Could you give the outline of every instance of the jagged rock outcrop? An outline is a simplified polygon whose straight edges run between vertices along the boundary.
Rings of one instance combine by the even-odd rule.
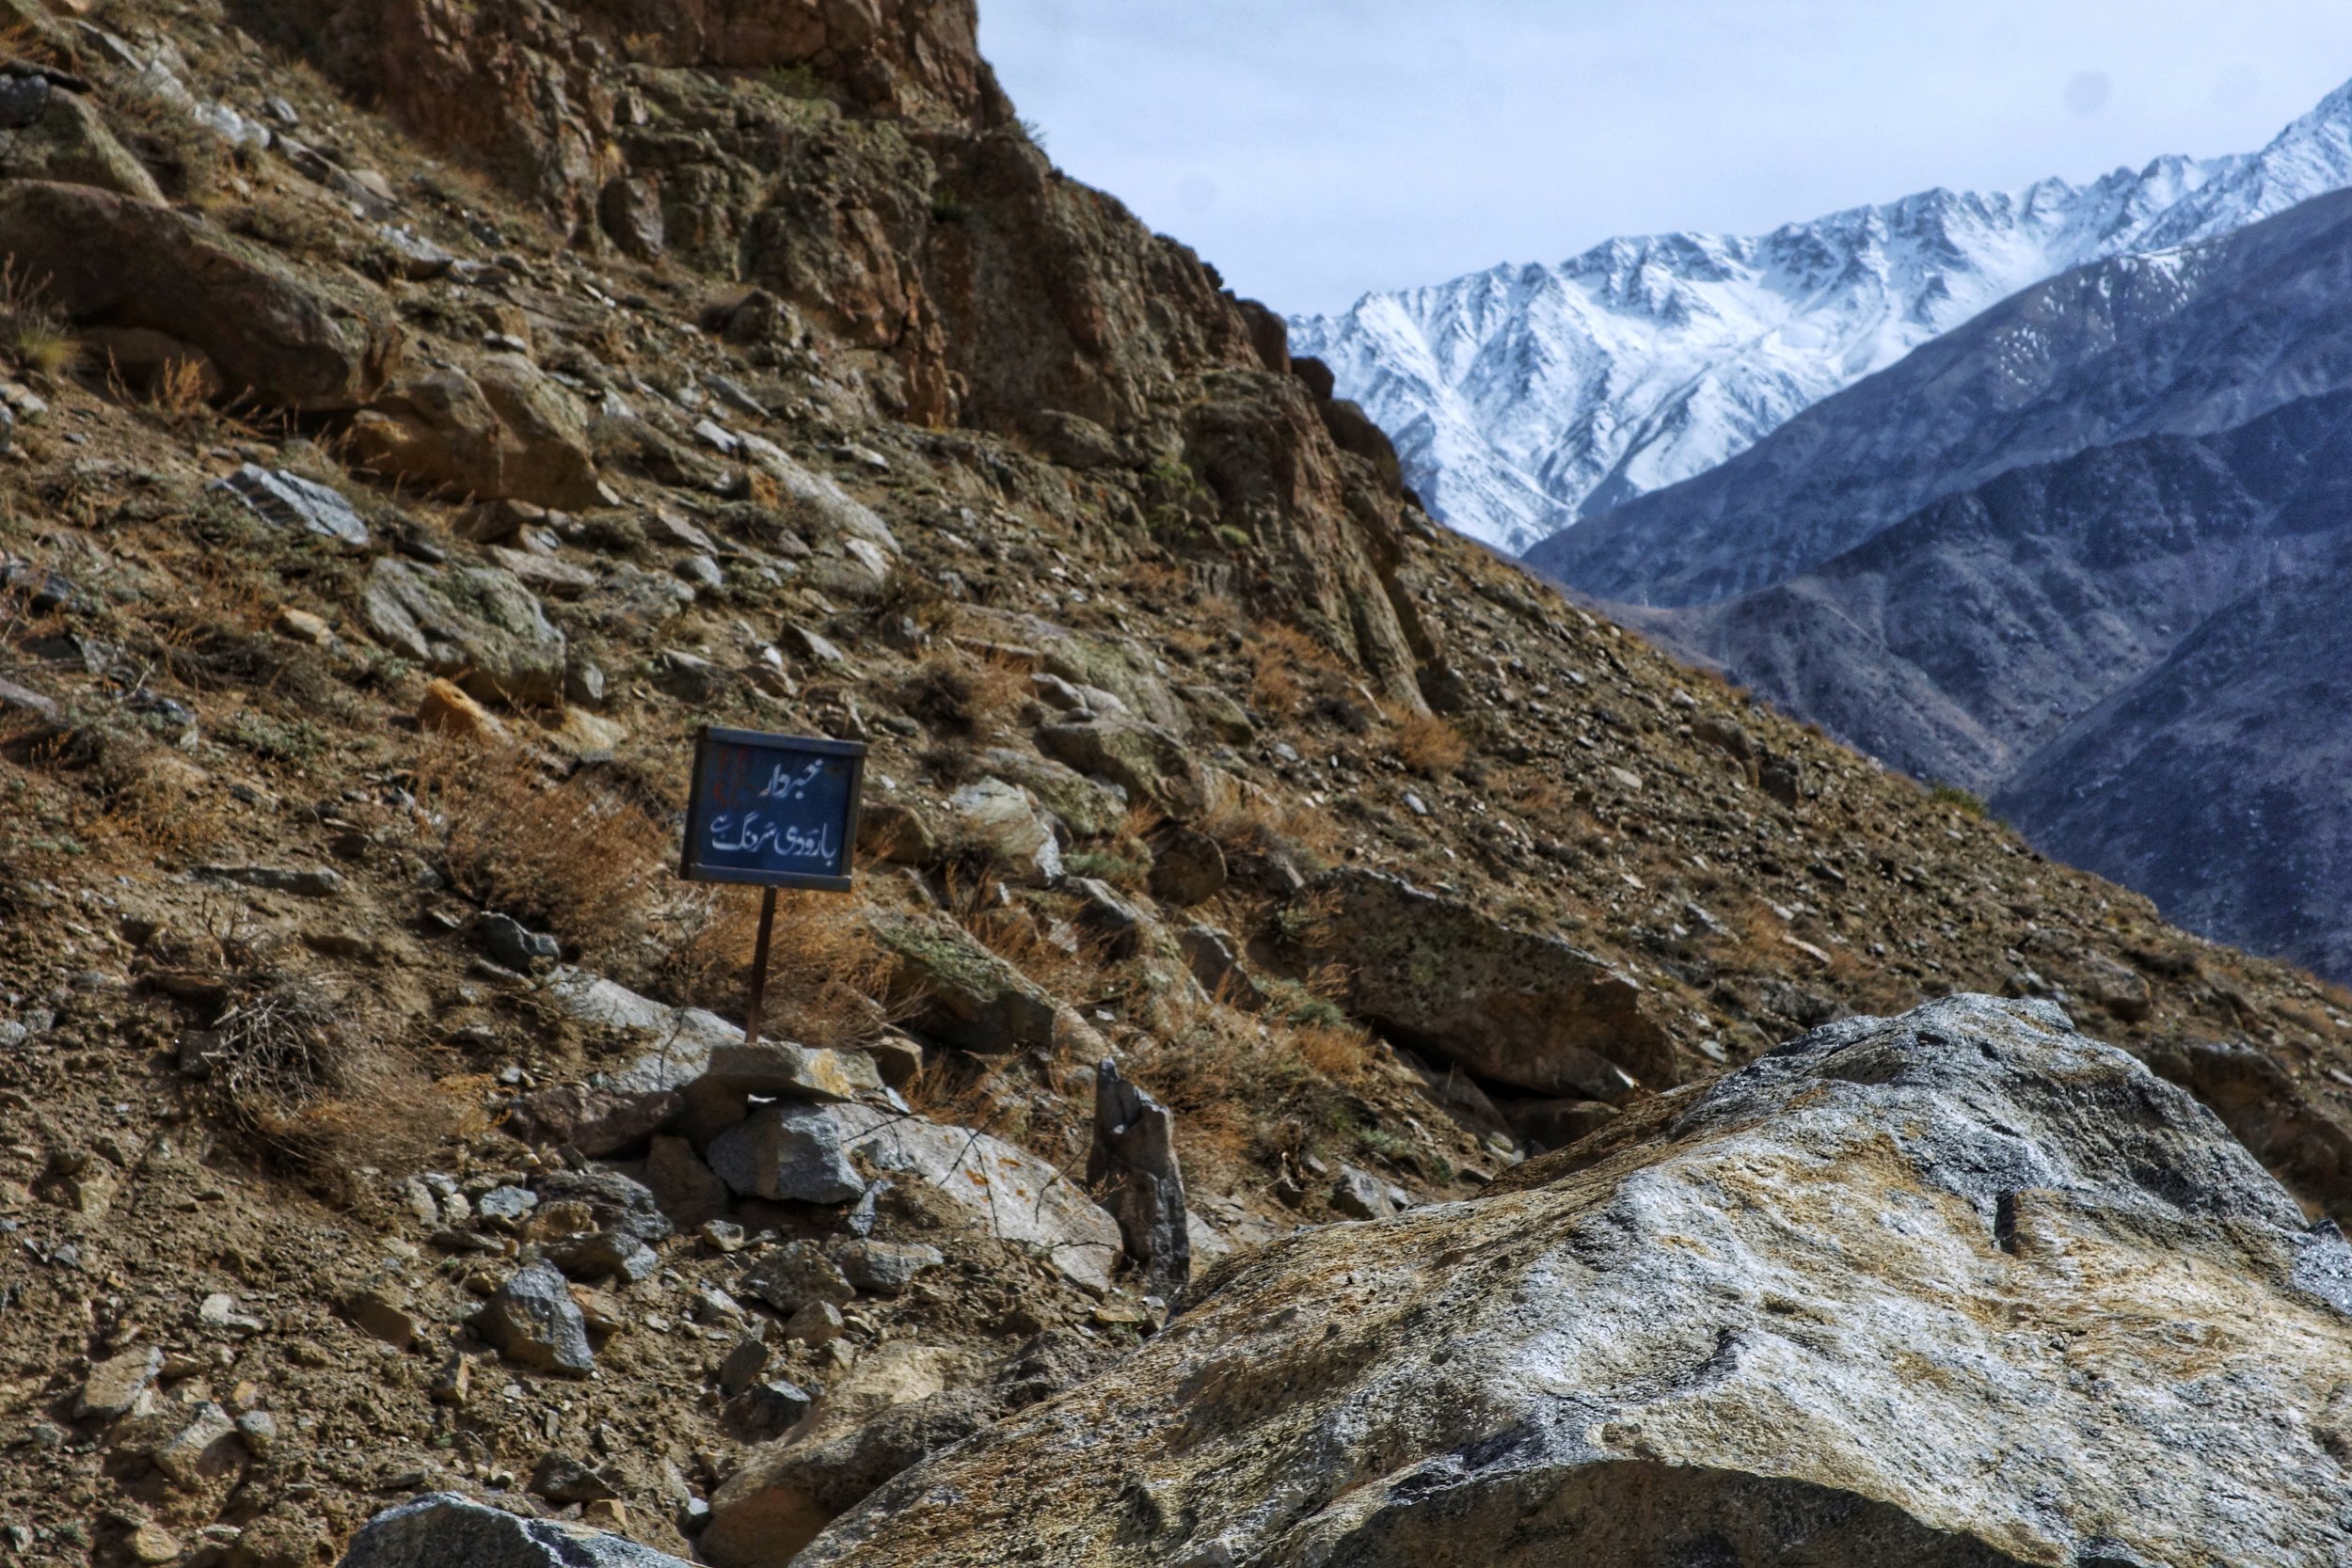
[[[354,279],[327,284],[186,214],[92,186],[24,180],[0,184],[0,257],[10,261],[16,276],[38,284],[42,303],[77,324],[146,331],[188,345],[210,365],[226,389],[247,393],[263,403],[309,412],[346,411],[373,400],[398,363],[404,337],[385,302]]]
[[[1575,1148],[1522,1165],[1484,1199],[1306,1233],[1228,1266],[1186,1313],[1118,1370],[899,1477],[807,1548],[803,1568],[974,1563],[1689,1564],[2303,1564],[2352,1552],[2341,1504],[2352,1325],[2352,1251],[2330,1225],[2315,1227],[2206,1111],[2121,1052],[2076,1034],[2050,1006],[1958,995],[1896,1018],[1827,1025],[1712,1085],[1676,1091]]]

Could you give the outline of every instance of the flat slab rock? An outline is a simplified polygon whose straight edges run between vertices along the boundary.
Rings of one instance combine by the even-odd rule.
[[[525,1518],[470,1501],[454,1494],[437,1493],[408,1501],[375,1516],[354,1536],[341,1568],[688,1568],[678,1560],[618,1535],[556,1520]]]
[[[1088,1196],[1081,1183],[1017,1147],[985,1133],[853,1103],[824,1106],[821,1113],[843,1129],[842,1147],[875,1168],[918,1177],[972,1212],[976,1223],[990,1235],[1038,1251],[1068,1278],[1097,1290],[1106,1288],[1122,1243],[1118,1223]]]
[[[1518,1166],[1481,1199],[1304,1232],[1250,1253],[1112,1373],[1000,1423],[887,1483],[807,1547],[796,1568],[1038,1564],[1632,1565],[2132,1564],[2257,1566],[2352,1560],[2341,1452],[2352,1414],[2352,1251],[2331,1227],[2316,1227],[2206,1110],[2121,1052],[2075,1034],[2049,1004],[1960,996],[1892,1020],[1852,1019],[1820,1028],[1724,1078],[1645,1101],[1582,1146]]]
[[[587,1027],[618,1031],[636,1037],[644,1050],[624,1069],[609,1076],[608,1086],[623,1092],[640,1093],[679,1088],[704,1075],[715,1051],[742,1046],[742,1029],[704,1009],[672,1007],[644,996],[602,975],[570,967],[555,971],[543,985],[543,994],[571,1018]]]

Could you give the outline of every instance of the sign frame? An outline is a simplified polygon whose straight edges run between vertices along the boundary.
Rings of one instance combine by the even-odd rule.
[[[868,748],[864,742],[703,725],[695,731],[695,752],[677,875],[687,880],[838,892],[849,892],[862,806],[863,775]],[[850,759],[839,875],[785,872],[710,864],[698,858],[706,771],[715,748],[727,745],[759,747]]]
[[[850,892],[861,809],[864,768],[868,749],[866,743],[821,736],[802,736],[703,724],[697,727],[690,795],[685,813],[678,874],[681,879],[761,887],[762,898],[747,999],[744,1036],[747,1046],[759,1044],[778,888]],[[707,865],[696,858],[695,847],[702,842],[705,771],[715,748],[730,744],[850,759],[839,876]]]

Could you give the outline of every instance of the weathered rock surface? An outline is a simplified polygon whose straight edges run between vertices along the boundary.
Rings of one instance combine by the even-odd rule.
[[[908,1174],[927,1182],[965,1209],[984,1233],[1038,1252],[1068,1277],[1099,1290],[1106,1285],[1122,1245],[1119,1223],[1089,1198],[1080,1184],[1038,1157],[990,1134],[860,1104],[770,1107],[753,1119],[788,1115],[793,1125],[808,1137],[821,1122],[826,1140],[881,1171]],[[714,1143],[713,1163],[723,1177],[730,1173]]]
[[[908,1022],[914,1029],[968,1051],[993,1054],[1052,1042],[1056,1009],[1050,997],[1006,960],[987,949],[958,926],[943,919],[887,914],[873,917],[875,934],[896,960],[891,982],[893,1000],[913,1009]]]
[[[622,1036],[643,1053],[608,1080],[611,1087],[624,1092],[649,1093],[677,1089],[703,1076],[716,1051],[742,1044],[742,1029],[704,1009],[665,1006],[590,971],[560,968],[544,985],[542,994],[580,1026]]]
[[[2352,1553],[2342,1500],[2343,1364],[2352,1350],[2352,1251],[2331,1226],[2316,1227],[2206,1111],[2121,1052],[2075,1034],[2049,1005],[1958,995],[1896,1019],[1832,1023],[1710,1085],[1662,1096],[1576,1148],[1518,1166],[1483,1199],[1300,1234],[1229,1266],[1193,1307],[1104,1378],[1005,1421],[887,1484],[805,1550],[801,1568],[984,1563],[1691,1564],[2304,1564]]]
[[[518,1271],[493,1294],[474,1322],[479,1334],[511,1360],[546,1371],[583,1376],[596,1369],[583,1316],[569,1293],[563,1275],[547,1263],[534,1263]]]
[[[1190,1279],[1192,1263],[1183,1174],[1176,1148],[1173,1113],[1147,1091],[1124,1077],[1115,1062],[1105,1057],[1096,1068],[1093,1133],[1088,1170],[1089,1184],[1104,1194],[1107,1210],[1118,1219],[1127,1253],[1141,1264],[1152,1287],[1169,1298]]]
[[[569,392],[517,355],[498,356],[472,375],[453,368],[437,370],[394,388],[353,425],[356,449],[368,465],[385,474],[481,499],[516,499],[553,508],[595,505],[598,498],[596,468],[586,433],[586,416]]]
[[[1307,910],[1317,915],[1306,941],[1319,961],[1339,961],[1350,971],[1351,1009],[1408,1044],[1439,1053],[1486,1078],[1542,1094],[1617,1101],[1636,1083],[1654,1088],[1673,1085],[1681,1077],[1666,1032],[1644,1009],[1642,989],[1631,977],[1554,938],[1516,930],[1464,903],[1429,893],[1385,873],[1348,869],[1330,874],[1305,895]]]
[[[509,573],[486,566],[429,567],[387,557],[376,561],[361,592],[361,610],[373,634],[389,647],[450,678],[475,697],[529,705],[562,702],[566,640],[548,621],[538,600]]]
[[[40,75],[11,76],[5,85],[6,103],[0,105],[0,176],[89,186],[158,206],[166,201],[152,176],[115,136],[82,94],[55,86]]]
[[[17,276],[45,279],[44,302],[77,323],[148,329],[191,343],[208,356],[230,388],[249,391],[262,401],[306,411],[337,411],[359,406],[375,396],[398,358],[403,337],[379,298],[333,297],[275,259],[183,213],[85,185],[22,181],[0,187],[0,256],[12,257]]]
[[[844,1433],[818,1432],[762,1449],[713,1496],[711,1527],[701,1544],[704,1556],[723,1568],[782,1568],[832,1519],[914,1463],[979,1431],[1003,1414],[1037,1403],[1085,1373],[1097,1354],[1065,1332],[1034,1339],[1000,1362],[983,1384],[907,1402]]]
[[[527,1519],[447,1493],[436,1493],[403,1503],[374,1517],[354,1536],[340,1568],[685,1568],[681,1560],[617,1535],[551,1519]]]

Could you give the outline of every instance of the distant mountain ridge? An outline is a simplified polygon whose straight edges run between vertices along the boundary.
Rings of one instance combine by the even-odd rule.
[[[2352,621],[2352,189],[2331,193],[2228,235],[2148,257],[2120,257],[2042,283],[1806,412],[1731,463],[1544,543],[1529,558],[1588,588],[1646,595],[1670,607],[1625,610],[1635,625],[1915,776],[1976,789],[2050,854],[2126,881],[2192,928],[2352,977],[2352,731],[2345,728]]]
[[[2256,152],[2200,160],[2171,155],[2079,185],[2050,178],[2016,192],[1979,194],[1937,189],[1744,238],[1689,233],[1611,240],[1565,263],[1501,266],[1430,287],[1369,294],[1340,315],[1292,317],[1292,348],[1329,364],[1340,394],[1356,400],[1394,440],[1406,476],[1437,516],[1483,542],[1518,554],[1567,526],[1724,464],[1817,402],[1879,371],[2020,290],[2086,263],[2211,239],[2352,182],[2352,84],[2346,84]]]

